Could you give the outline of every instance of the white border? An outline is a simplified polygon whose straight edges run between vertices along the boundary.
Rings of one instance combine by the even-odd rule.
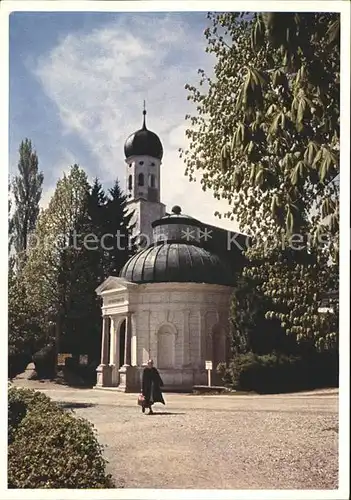
[[[194,0],[190,1],[176,0],[148,0],[130,1],[120,0],[108,1],[102,0],[98,1],[94,0],[72,0],[68,1],[62,0],[16,0],[2,0],[3,9],[7,11],[73,11],[96,12],[137,12],[200,11],[262,11],[289,11],[334,12],[348,12],[347,4],[347,0],[323,0],[319,1],[313,0],[267,0],[264,4],[260,1],[246,0],[248,1],[238,0]]]
[[[339,288],[340,300],[340,367],[339,378],[340,382],[339,401],[339,490],[348,499],[350,490],[350,477],[349,473],[350,461],[350,427],[350,316],[350,235],[349,231],[350,225],[350,43],[350,2],[344,2],[341,11],[341,84],[340,107],[340,170],[341,174],[340,191],[340,280]]]
[[[339,455],[339,472],[340,482],[338,490],[159,490],[144,489],[100,490],[22,490],[7,490],[7,458],[5,453],[7,444],[6,425],[1,426],[1,442],[0,447],[2,451],[0,472],[1,498],[12,499],[26,498],[61,499],[71,498],[94,499],[107,498],[155,500],[160,498],[175,499],[244,499],[248,498],[267,499],[317,499],[346,499],[349,495],[349,329],[350,314],[349,307],[349,285],[350,267],[349,263],[350,191],[350,7],[349,1],[296,1],[225,1],[89,1],[81,0],[73,1],[55,0],[29,1],[1,0],[0,5],[0,51],[4,73],[0,79],[1,113],[1,129],[0,140],[3,162],[6,157],[8,165],[8,96],[9,66],[8,62],[9,34],[8,22],[10,12],[19,11],[64,11],[107,12],[126,11],[130,12],[199,11],[241,11],[334,11],[341,12],[342,32],[341,55],[342,68],[341,73],[341,163],[342,167],[340,189],[341,204],[340,217],[341,232],[340,247],[340,330],[340,385],[339,410],[340,414]],[[4,334],[7,330],[7,289],[1,295],[1,338],[5,357],[0,359],[1,379],[3,386],[0,392],[2,416],[5,425],[7,409],[7,342]],[[7,283],[7,237],[2,238],[0,277],[2,283]],[[3,229],[7,228],[7,197],[5,193],[0,197],[1,209],[0,213],[4,215]],[[1,186],[7,190],[7,171],[1,167]]]

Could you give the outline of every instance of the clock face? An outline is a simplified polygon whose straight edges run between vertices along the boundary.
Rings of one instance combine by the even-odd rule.
[[[141,234],[136,237],[136,245],[139,250],[146,248],[148,244],[147,238],[145,235]]]

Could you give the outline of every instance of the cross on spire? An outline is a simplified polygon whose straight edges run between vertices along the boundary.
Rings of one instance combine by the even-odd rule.
[[[143,129],[146,129],[146,112],[147,114],[146,109],[146,103],[144,99],[143,104]]]

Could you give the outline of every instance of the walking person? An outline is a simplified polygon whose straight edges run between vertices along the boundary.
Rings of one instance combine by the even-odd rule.
[[[161,377],[158,371],[154,366],[153,360],[149,360],[143,372],[142,381],[142,393],[144,400],[142,406],[142,411],[144,414],[147,407],[149,410],[149,414],[153,414],[152,407],[153,404],[158,402],[164,404],[165,404],[161,390],[161,388],[164,385]]]

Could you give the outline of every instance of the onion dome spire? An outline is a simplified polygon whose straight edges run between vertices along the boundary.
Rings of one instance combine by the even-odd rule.
[[[146,130],[146,115],[147,113],[146,108],[146,104],[144,99],[143,104],[143,123],[142,130]]]
[[[146,128],[146,105],[144,99],[143,112],[143,121],[142,128],[138,130],[129,136],[125,142],[124,149],[126,159],[130,158],[134,156],[146,155],[161,160],[163,156],[163,149],[162,144],[159,138],[155,133],[151,131]]]

